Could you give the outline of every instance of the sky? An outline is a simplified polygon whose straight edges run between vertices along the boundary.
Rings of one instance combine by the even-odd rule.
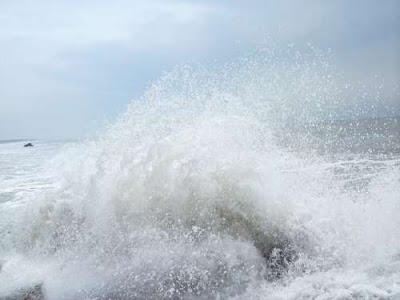
[[[383,103],[400,113],[400,96],[398,90],[400,82],[400,0],[328,0],[232,1],[122,0],[111,1],[95,0],[25,0],[0,0],[0,139],[40,138],[49,139],[81,138],[92,135],[102,128],[106,120],[113,120],[122,112],[133,98],[137,97],[154,81],[176,65],[186,63],[222,63],[242,56],[258,47],[266,37],[284,44],[304,45],[310,42],[321,50],[331,49],[336,64],[349,82],[364,82],[368,84],[378,76],[384,80],[385,86],[381,96]]]

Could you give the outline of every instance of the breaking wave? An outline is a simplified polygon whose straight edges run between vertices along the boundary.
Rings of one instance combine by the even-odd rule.
[[[400,293],[400,248],[399,158],[383,156],[321,154],[321,143],[317,147],[310,131],[335,120],[343,106],[345,90],[337,81],[337,75],[320,52],[314,50],[302,53],[289,49],[278,56],[274,51],[262,52],[223,67],[181,66],[161,78],[138,99],[133,100],[124,114],[97,140],[70,145],[51,163],[63,172],[59,185],[50,191],[39,192],[19,205],[2,205],[0,253],[4,260],[0,280],[5,283],[0,291],[5,295],[17,287],[41,283],[48,299],[306,299],[310,298],[331,299],[388,298]],[[322,145],[334,145],[339,138],[336,131],[330,130],[322,139]]]

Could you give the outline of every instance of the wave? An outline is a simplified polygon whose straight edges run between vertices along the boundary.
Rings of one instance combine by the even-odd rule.
[[[375,172],[355,172],[354,176],[363,181],[363,188],[358,188],[349,178],[356,167],[365,163],[365,157],[334,161],[312,150],[312,139],[302,135],[300,148],[311,151],[295,151],[291,139],[293,125],[311,129],[317,122],[328,121],[338,112],[343,100],[334,72],[320,52],[302,53],[290,50],[280,61],[276,61],[276,53],[262,53],[219,68],[205,68],[201,66],[181,66],[167,74],[149,88],[141,98],[132,101],[125,113],[96,140],[68,147],[53,163],[63,170],[62,180],[57,188],[35,195],[21,206],[2,205],[2,214],[0,252],[4,260],[0,280],[4,282],[2,293],[6,294],[19,286],[41,282],[49,299],[161,299],[208,299],[212,298],[295,299],[324,295],[329,298],[393,295],[400,292],[398,265],[400,249],[398,234],[400,212],[396,192],[399,187],[399,159],[374,161],[365,168],[374,168]],[[332,133],[325,138],[327,143],[337,137]]]

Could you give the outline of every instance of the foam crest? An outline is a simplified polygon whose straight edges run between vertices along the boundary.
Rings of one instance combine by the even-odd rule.
[[[277,58],[276,50],[257,54],[219,69],[196,66],[181,66],[167,74],[147,90],[141,98],[133,100],[124,114],[97,140],[72,146],[64,151],[59,159],[65,161],[64,174],[59,187],[43,194],[39,193],[19,210],[3,210],[13,216],[0,229],[7,238],[1,249],[7,259],[0,277],[21,272],[30,275],[19,280],[24,283],[30,280],[43,282],[49,299],[72,299],[80,297],[158,299],[203,299],[223,297],[263,298],[271,294],[282,298],[282,289],[290,292],[294,299],[301,296],[300,286],[309,287],[308,293],[335,291],[335,287],[325,287],[321,282],[330,275],[340,287],[345,276],[353,278],[355,283],[374,284],[362,277],[382,262],[388,270],[396,263],[400,245],[397,241],[399,209],[394,192],[399,186],[399,165],[397,160],[378,162],[359,159],[347,160],[317,155],[312,146],[311,129],[321,122],[332,121],[343,100],[335,74],[320,52],[314,49],[302,54],[290,48]],[[364,164],[375,170],[357,187],[352,171]],[[294,144],[292,127],[302,128],[304,134]],[[332,132],[325,138],[327,143],[338,137]],[[320,290],[308,282],[319,282]],[[395,284],[390,293],[400,290]],[[384,291],[388,287],[383,284],[378,287]],[[350,277],[356,271],[362,275]]]

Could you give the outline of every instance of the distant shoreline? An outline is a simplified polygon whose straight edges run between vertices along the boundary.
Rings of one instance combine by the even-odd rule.
[[[40,142],[44,142],[48,143],[55,142],[53,143],[62,142],[76,142],[81,140],[83,139],[39,139],[35,138],[37,139],[14,139],[0,140],[0,144],[16,143],[33,142],[39,143]]]
[[[0,144],[15,143],[20,142],[31,141],[35,141],[35,139],[11,139],[7,140],[0,140]]]

